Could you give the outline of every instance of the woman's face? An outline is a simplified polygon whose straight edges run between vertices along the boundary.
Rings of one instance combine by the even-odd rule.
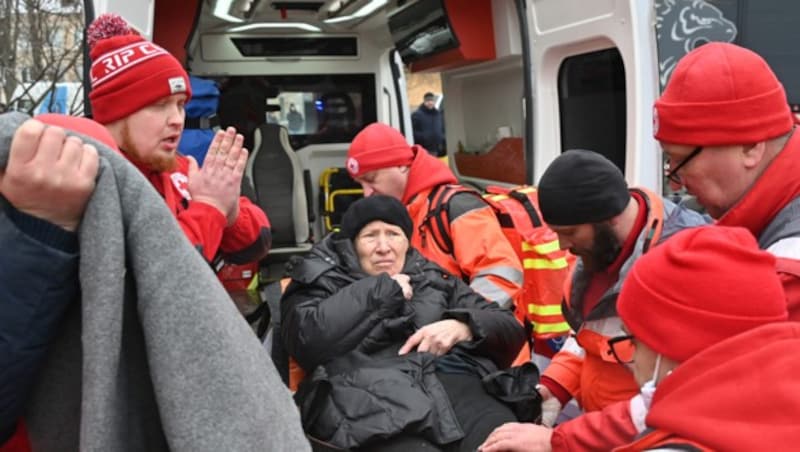
[[[376,275],[384,272],[392,276],[401,272],[405,262],[406,254],[409,248],[409,241],[400,227],[376,220],[363,227],[356,237],[354,242],[356,251],[362,270],[369,275]]]

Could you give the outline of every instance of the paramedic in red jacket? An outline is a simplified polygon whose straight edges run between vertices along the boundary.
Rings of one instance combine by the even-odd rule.
[[[193,158],[178,155],[177,147],[184,125],[184,106],[191,94],[188,76],[177,60],[165,50],[135,34],[119,16],[106,14],[97,18],[87,30],[87,40],[92,61],[90,102],[95,120],[106,126],[127,158],[139,168],[163,197],[185,234],[202,255],[211,263],[221,258],[230,263],[240,264],[259,260],[266,255],[270,244],[269,224],[264,212],[240,195],[241,180],[247,158],[247,151],[242,148],[243,138],[232,128],[215,136],[203,165],[200,169]]]
[[[630,272],[616,304],[626,330],[608,341],[614,358],[630,367],[641,392],[631,402],[631,420],[638,435],[633,443],[615,450],[788,450],[800,440],[800,431],[796,425],[796,414],[800,409],[800,396],[793,389],[800,366],[798,354],[789,352],[800,344],[800,324],[788,322],[783,290],[774,269],[776,258],[759,249],[752,235],[742,228],[705,226],[682,231],[637,260]],[[521,424],[509,424],[495,431],[481,448],[481,452],[542,450],[530,438],[530,432],[543,427]],[[611,450],[585,446],[579,450]]]
[[[466,193],[457,194],[450,198],[447,217],[454,253],[445,253],[431,236],[431,228],[423,225],[431,204],[429,196],[443,186],[457,183],[455,176],[445,164],[417,145],[411,146],[398,131],[383,123],[373,123],[361,131],[354,139],[348,151],[346,165],[348,172],[364,189],[364,195],[381,194],[394,197],[406,205],[415,226],[411,244],[424,256],[443,267],[451,273],[467,281],[472,289],[502,306],[511,308],[522,290],[523,272],[519,259],[503,233],[492,208],[476,196]]]
[[[617,302],[628,335],[615,339],[618,359],[630,362],[635,378],[642,387],[643,412],[633,414],[640,436],[636,442],[620,449],[626,451],[665,448],[703,450],[796,450],[800,438],[796,415],[800,412],[800,393],[796,389],[800,358],[796,351],[800,341],[800,324],[787,321],[787,309],[781,284],[775,272],[775,258],[769,253],[760,250],[753,236],[744,228],[704,227],[682,232],[638,261]]]
[[[763,58],[749,50],[729,43],[709,43],[692,51],[679,61],[662,95],[655,104],[654,119],[654,133],[668,159],[669,167],[668,177],[674,187],[684,186],[720,225],[746,227],[758,240],[759,246],[778,257],[778,271],[787,293],[789,317],[800,321],[800,186],[800,135],[794,135],[794,118],[788,104],[785,90]]]

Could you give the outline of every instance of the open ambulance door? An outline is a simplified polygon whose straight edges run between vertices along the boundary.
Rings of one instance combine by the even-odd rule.
[[[565,150],[580,148],[596,151],[606,156],[622,169],[629,183],[660,191],[662,166],[660,153],[652,136],[652,105],[658,94],[658,76],[654,27],[655,20],[653,2],[641,1],[596,0],[589,2],[581,0],[541,0],[527,2],[530,45],[532,52],[533,79],[535,106],[533,115],[535,156],[533,164],[537,180],[555,157]]]
[[[529,144],[525,122],[523,41],[520,36],[519,17],[514,0],[422,0],[417,2],[406,2],[389,12],[388,23],[397,52],[412,73],[438,73],[441,78],[443,101],[439,108],[443,113],[446,150],[449,164],[461,182],[480,187],[490,184],[518,185],[533,182],[526,172],[528,158],[525,146]]]

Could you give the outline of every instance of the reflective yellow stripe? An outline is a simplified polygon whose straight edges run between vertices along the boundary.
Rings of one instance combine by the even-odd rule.
[[[499,194],[495,195],[485,195],[486,198],[492,201],[498,202],[508,198],[508,196],[506,195]]]
[[[545,316],[560,315],[562,314],[561,307],[560,305],[546,305],[528,304],[528,312],[529,314]]]
[[[504,200],[509,198],[509,196],[505,194],[495,194],[487,193],[482,196],[488,199],[495,201],[499,201]],[[538,189],[529,186],[524,188],[514,189],[516,192],[525,194],[534,193]]]
[[[567,268],[568,264],[566,258],[560,258],[552,260],[546,259],[529,259],[523,259],[523,269],[533,269],[537,270],[544,269],[555,270]]]
[[[558,240],[552,241],[536,245],[533,245],[527,242],[522,242],[522,251],[535,251],[541,254],[548,254],[560,250],[560,244]]]
[[[534,326],[534,333],[565,333],[569,331],[569,325],[565,322],[562,322],[554,324],[547,324],[539,323]]]

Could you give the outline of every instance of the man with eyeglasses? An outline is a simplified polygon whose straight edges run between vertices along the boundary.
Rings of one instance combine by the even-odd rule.
[[[628,413],[628,401],[638,393],[639,388],[629,370],[615,361],[606,340],[621,333],[621,322],[616,313],[616,299],[632,264],[652,247],[684,228],[706,224],[705,219],[696,212],[681,208],[647,189],[629,188],[620,169],[604,156],[588,150],[569,150],[557,157],[545,171],[538,184],[539,201],[543,219],[558,236],[561,248],[570,250],[578,259],[573,273],[566,287],[562,311],[574,334],[565,344],[542,374],[540,392],[543,399],[543,424],[552,425],[562,406],[574,398],[586,414],[551,429],[531,424],[509,424],[496,430],[501,436],[506,433],[520,439],[526,447],[536,450],[607,450],[630,441],[636,433]],[[600,411],[613,408],[612,415]]]
[[[728,43],[709,43],[694,50],[680,60],[663,94],[655,104],[654,117],[654,133],[668,159],[668,178],[673,187],[684,187],[716,219],[718,225],[746,227],[758,240],[759,246],[778,257],[777,268],[787,294],[790,319],[800,320],[800,193],[800,137],[793,135],[795,119],[789,108],[785,90],[764,59],[752,51]]]
[[[609,340],[614,357],[630,367],[641,391],[631,403],[631,412],[638,434],[636,441],[615,451],[664,450],[785,450],[796,448],[800,438],[796,415],[800,410],[800,392],[789,390],[800,371],[800,355],[793,352],[800,344],[800,323],[786,322],[787,312],[782,286],[774,270],[776,258],[760,249],[750,233],[742,228],[708,226],[682,231],[638,260],[631,270],[617,302],[618,313],[624,324],[625,334]]]

